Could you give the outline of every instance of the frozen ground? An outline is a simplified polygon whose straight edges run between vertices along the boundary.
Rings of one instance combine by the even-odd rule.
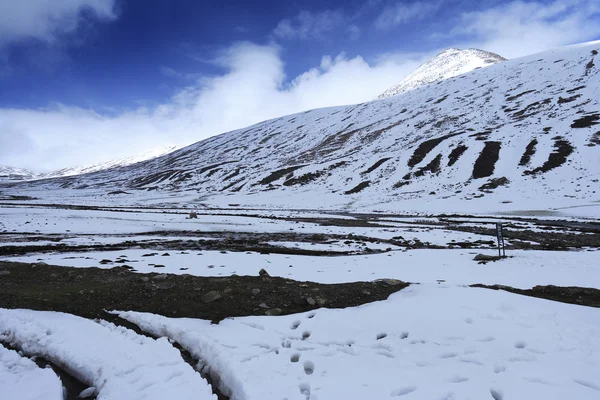
[[[205,360],[212,373],[221,379],[221,390],[232,393],[234,399],[382,399],[399,397],[409,399],[565,399],[592,400],[600,397],[600,310],[525,297],[497,291],[444,285],[420,285],[407,288],[384,301],[358,307],[339,310],[321,309],[310,313],[280,317],[253,317],[229,319],[215,325],[192,319],[170,319],[155,315],[129,312],[120,315],[153,334],[172,338],[197,357]]]
[[[135,250],[125,250],[77,253],[62,253],[4,258],[4,260],[33,263],[41,261],[51,265],[110,268],[126,264],[143,273],[155,272],[201,276],[229,276],[233,274],[256,276],[262,267],[272,275],[296,280],[326,283],[338,283],[391,278],[408,282],[425,283],[435,283],[442,280],[454,284],[501,284],[525,289],[540,285],[574,286],[600,288],[600,251],[512,251],[509,258],[485,264],[478,264],[473,258],[477,251],[469,250],[427,250],[397,251],[381,254],[331,257],[235,252],[206,251],[198,252]],[[110,263],[99,263],[109,259]],[[494,255],[494,249],[487,254]]]

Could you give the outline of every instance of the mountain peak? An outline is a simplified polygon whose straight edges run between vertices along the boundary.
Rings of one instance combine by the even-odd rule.
[[[494,53],[483,50],[472,48],[464,50],[456,48],[448,48],[440,53],[430,60],[420,66],[414,71],[398,83],[379,96],[378,99],[383,99],[409,91],[421,86],[433,83],[459,75],[466,73],[474,69],[488,66],[499,62],[506,61],[506,59]]]

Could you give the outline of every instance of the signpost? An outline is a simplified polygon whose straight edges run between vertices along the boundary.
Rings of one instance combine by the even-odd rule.
[[[505,252],[505,247],[503,233],[503,227],[502,223],[496,223],[497,238],[498,244],[499,257],[506,257]]]

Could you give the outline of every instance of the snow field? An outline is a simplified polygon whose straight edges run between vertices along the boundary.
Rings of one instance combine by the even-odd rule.
[[[10,310],[0,308],[0,340],[13,344],[27,354],[41,356],[53,362],[81,381],[96,388],[99,400],[164,399],[216,399],[207,382],[182,359],[180,353],[165,338],[156,340],[139,335],[132,331],[104,321],[96,322],[65,313],[24,310]]]
[[[220,377],[222,386],[230,390],[235,400],[270,399],[337,399],[352,400],[397,398],[416,399],[565,399],[592,400],[600,397],[600,310],[520,296],[500,291],[441,285],[414,285],[393,295],[387,300],[358,307],[334,310],[322,309],[307,313],[276,317],[251,317],[227,319],[216,325],[193,319],[172,319],[147,313],[125,312],[119,315],[156,335],[170,337],[196,356],[204,359],[214,375]]]
[[[41,261],[49,264],[76,267],[89,267],[110,268],[126,264],[141,273],[159,273],[188,274],[196,276],[229,276],[233,274],[256,276],[262,267],[271,275],[302,281],[310,281],[322,283],[341,283],[359,281],[369,281],[388,278],[417,283],[436,283],[442,280],[450,284],[500,284],[526,289],[538,285],[574,286],[600,288],[600,251],[509,251],[510,258],[481,265],[472,259],[481,250],[432,250],[426,249],[388,252],[379,254],[329,257],[235,252],[206,251],[140,250],[124,250],[78,253],[41,254],[4,258],[4,260],[32,263]],[[496,250],[486,250],[485,254],[496,255]],[[106,264],[99,263],[106,259],[114,262]]]

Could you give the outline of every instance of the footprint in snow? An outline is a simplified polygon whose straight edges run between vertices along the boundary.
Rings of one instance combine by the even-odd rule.
[[[305,363],[304,361],[304,370],[306,375],[312,375],[314,371],[315,367],[314,363],[310,361],[306,361]]]
[[[418,388],[415,386],[410,386],[406,387],[394,390],[391,394],[392,397],[398,397],[406,395],[415,391]]]
[[[290,329],[294,330],[298,328],[300,326],[301,322],[302,321],[296,320],[292,323],[292,324],[290,328]]]
[[[449,382],[454,383],[461,383],[465,382],[469,380],[469,378],[461,376],[455,376],[450,379],[449,378]]]
[[[458,356],[458,354],[453,352],[446,352],[448,353],[443,353],[439,355],[439,359],[440,358],[444,359],[451,358]]]
[[[522,349],[526,347],[526,343],[523,341],[516,341],[514,346],[516,347],[514,348]]]

